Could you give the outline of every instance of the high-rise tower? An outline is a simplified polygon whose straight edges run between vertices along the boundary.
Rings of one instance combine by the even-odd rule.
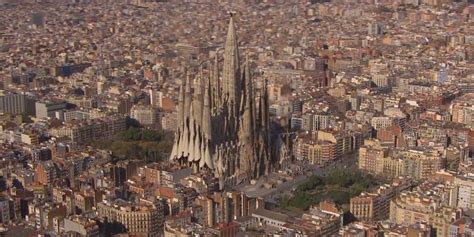
[[[238,45],[233,16],[231,15],[227,37],[225,44],[223,68],[222,75],[219,71],[219,62],[217,54],[213,65],[209,67],[209,73],[205,74],[201,69],[197,76],[192,91],[189,74],[187,78],[185,84],[181,86],[179,99],[178,114],[178,127],[175,137],[175,142],[170,159],[174,160],[183,166],[192,167],[195,172],[205,175],[213,175],[220,180],[220,185],[222,189],[227,184],[235,184],[243,181],[257,178],[269,172],[272,166],[270,155],[269,140],[268,97],[265,86],[260,93],[255,93],[252,76],[250,58],[246,56],[244,67],[240,66]],[[254,96],[258,94],[258,99]]]

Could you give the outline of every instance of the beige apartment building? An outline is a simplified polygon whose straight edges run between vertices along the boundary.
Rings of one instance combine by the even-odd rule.
[[[406,190],[413,186],[412,180],[408,179],[398,179],[391,184],[386,184],[381,186],[374,192],[364,192],[350,200],[350,212],[360,221],[368,221],[368,222],[385,220],[389,218],[390,208],[390,201],[402,191]]]
[[[136,105],[132,107],[131,112],[131,118],[135,119],[142,125],[146,126],[150,126],[155,125],[159,123],[159,114],[157,109],[150,106],[144,106]]]
[[[298,139],[296,146],[296,157],[298,160],[307,162],[314,165],[323,165],[329,163],[337,158],[335,153],[336,145],[333,143],[326,141],[314,141],[310,139]]]
[[[126,228],[128,233],[134,236],[141,237],[155,237],[160,236],[163,227],[164,219],[163,205],[158,205],[158,201],[154,203],[147,200],[140,200],[140,202],[132,204],[121,199],[117,199],[112,202],[102,202],[97,205],[97,210],[100,216],[107,217],[110,222],[116,221],[122,224]]]
[[[390,206],[390,220],[397,224],[404,224],[409,225],[419,223],[425,223],[432,226],[435,230],[437,236],[449,236],[449,232],[451,223],[456,220],[457,210],[453,208],[438,204],[437,202],[426,195],[415,192],[404,191],[396,198],[391,201]]]
[[[359,169],[360,169],[372,174],[377,174],[382,167],[379,167],[384,163],[379,161],[382,161],[388,154],[388,150],[380,146],[379,144],[375,143],[371,143],[366,141],[364,146],[361,146],[359,150]]]
[[[404,149],[402,148],[390,149],[383,147],[376,143],[372,144],[369,143],[363,146],[359,149],[359,169],[363,170],[375,175],[382,175],[388,177],[392,177],[407,176],[416,179],[426,179],[439,170],[445,168],[444,162],[445,158],[439,151],[421,148],[413,149]]]

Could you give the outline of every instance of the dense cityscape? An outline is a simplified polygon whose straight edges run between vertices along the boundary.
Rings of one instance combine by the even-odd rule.
[[[130,237],[251,236],[429,237],[436,236],[462,237],[474,235],[474,1],[468,0],[0,0],[0,236]]]

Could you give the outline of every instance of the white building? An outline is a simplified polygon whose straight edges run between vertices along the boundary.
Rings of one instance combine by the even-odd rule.
[[[141,124],[145,126],[151,126],[156,124],[159,120],[159,115],[157,109],[151,107],[143,106],[133,106],[131,110],[131,116],[132,118],[137,120]]]
[[[473,209],[474,207],[474,177],[470,177],[456,176],[454,180],[454,184],[459,187],[458,188],[458,201],[457,206],[461,208],[466,208]]]

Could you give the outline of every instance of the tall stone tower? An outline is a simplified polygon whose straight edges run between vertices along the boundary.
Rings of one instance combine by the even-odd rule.
[[[219,72],[219,61],[216,54],[213,65],[208,66],[209,70],[207,74],[201,70],[194,78],[194,85],[191,86],[192,75],[188,75],[184,84],[180,89],[178,108],[178,127],[173,148],[170,159],[186,167],[192,167],[195,172],[204,175],[213,175],[220,180],[220,186],[223,190],[226,185],[234,185],[247,180],[255,179],[270,172],[273,165],[270,155],[268,97],[266,83],[260,91],[255,90],[253,83],[250,60],[247,54],[245,62],[241,67],[239,56],[238,44],[233,15],[231,15],[225,44],[223,70]]]
[[[224,65],[222,79],[223,77],[223,86],[224,98],[228,100],[229,104],[234,104],[236,107],[240,101],[240,84],[241,86],[240,77],[240,66],[239,57],[238,44],[232,12],[231,14],[228,30],[224,53]]]

